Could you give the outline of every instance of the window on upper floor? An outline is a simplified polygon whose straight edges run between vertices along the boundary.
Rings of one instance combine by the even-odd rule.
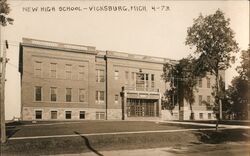
[[[80,80],[84,80],[84,66],[80,65],[79,64],[78,71],[78,79]]]
[[[154,74],[151,74],[151,88],[154,88],[155,86],[155,80],[154,82],[155,77]]]
[[[96,69],[96,82],[104,82],[104,70],[102,69]]]
[[[35,101],[42,101],[42,87],[40,86],[36,86],[35,89]]]
[[[72,77],[72,65],[70,64],[66,64],[65,67],[65,78],[67,79],[71,79]]]
[[[118,103],[119,95],[117,93],[115,96],[115,103]]]
[[[104,91],[96,91],[96,101],[99,102],[104,102]]]
[[[85,100],[85,92],[86,94],[85,89],[79,89],[79,102],[84,102]]]
[[[42,75],[42,62],[36,61],[35,60],[34,67],[34,76],[37,77],[41,77]]]
[[[211,102],[211,96],[207,96],[207,103],[210,104]]]
[[[50,77],[52,78],[56,78],[57,76],[57,64],[55,63],[50,63]]]
[[[51,94],[50,98],[51,96],[51,101],[57,101],[57,88],[55,87],[51,87],[50,90],[50,96]]]
[[[202,78],[198,78],[198,85],[201,89],[202,87]]]
[[[198,100],[200,107],[202,104],[202,95],[200,95],[198,96],[199,100],[199,102]]]
[[[210,88],[211,86],[211,79],[209,78],[207,78],[207,88]]]
[[[128,85],[129,81],[129,72],[127,71],[125,71],[125,85]]]
[[[117,70],[115,70],[114,75],[114,79],[117,80],[119,79],[119,71]]]
[[[71,102],[72,100],[72,88],[66,88],[66,102]]]

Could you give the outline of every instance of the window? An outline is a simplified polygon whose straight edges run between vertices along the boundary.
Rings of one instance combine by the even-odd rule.
[[[66,64],[65,69],[66,74],[65,72],[65,78],[67,79],[71,79],[72,67],[72,65],[70,64]]]
[[[208,119],[211,119],[212,118],[212,114],[210,113],[208,113]]]
[[[71,102],[72,101],[71,97],[72,99],[72,89],[70,88],[66,88],[66,102]]]
[[[79,100],[80,102],[84,102],[85,100],[85,89],[79,89]]]
[[[203,119],[203,113],[199,113],[199,118],[202,119]]]
[[[103,102],[104,100],[104,91],[96,91],[96,101],[98,101],[101,102],[99,101]]]
[[[96,72],[96,82],[104,82],[104,70],[97,69]]]
[[[51,119],[57,119],[57,111],[51,111]]]
[[[38,110],[36,111],[35,112],[35,119],[42,119],[42,111]]]
[[[211,102],[211,96],[207,96],[207,103],[210,104]]]
[[[80,111],[79,114],[79,119],[85,119],[85,111]]]
[[[51,63],[50,66],[50,77],[52,78],[56,78],[56,72],[57,64],[55,63]]]
[[[104,101],[104,91],[100,91],[100,101]]]
[[[209,78],[207,78],[207,88],[210,88],[211,86],[211,81],[210,83],[211,79]]]
[[[202,85],[202,78],[199,78],[198,81],[198,85],[201,89]]]
[[[119,71],[117,70],[115,70],[114,77],[115,80],[118,80],[119,78]]]
[[[115,97],[115,103],[118,103],[119,95],[116,94]]]
[[[99,120],[104,120],[105,118],[105,112],[96,112],[96,119]]]
[[[84,78],[84,66],[80,65],[79,68],[78,78],[79,80],[83,80]]]
[[[42,75],[42,62],[36,61],[34,65],[34,73],[35,77],[41,77]]]
[[[65,114],[65,118],[67,119],[71,119],[71,111],[66,111]]]
[[[202,95],[199,95],[199,104],[201,107],[202,103]]]
[[[51,87],[50,89],[51,97],[51,101],[57,101],[57,88],[55,87]]]
[[[35,101],[41,101],[42,99],[42,87],[40,86],[36,86],[35,89]]]
[[[132,86],[134,87],[135,85],[135,72],[132,72],[131,75]]]
[[[127,71],[125,71],[125,85],[128,85],[129,81],[129,72]]]
[[[154,74],[151,74],[151,88],[154,88],[155,86],[154,78]]]

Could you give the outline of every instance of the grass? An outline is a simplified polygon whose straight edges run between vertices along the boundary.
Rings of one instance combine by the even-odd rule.
[[[84,136],[84,134],[93,133],[136,131],[163,130],[181,129],[190,128],[204,128],[204,126],[180,125],[169,124],[165,123],[159,124],[153,122],[133,121],[86,121],[78,123],[73,123],[50,125],[46,125],[26,126],[29,125],[24,123],[13,125],[11,128],[13,133],[11,137],[30,136],[48,135],[71,134],[78,134],[74,137],[53,138],[18,140],[10,140],[5,144],[1,146],[2,155],[30,155],[53,154],[64,154],[88,152],[93,152],[99,155],[98,151],[109,150],[134,149],[142,149],[146,148],[176,146],[204,144],[215,144],[233,141],[249,141],[249,137],[250,133],[249,130],[221,130],[217,132],[213,131],[194,131],[167,133],[151,133],[133,134],[111,135]]]

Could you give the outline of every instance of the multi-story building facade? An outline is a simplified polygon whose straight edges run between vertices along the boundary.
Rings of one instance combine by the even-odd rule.
[[[168,86],[161,77],[163,70],[163,64],[167,62],[174,63],[178,61],[162,58],[139,55],[110,51],[104,51],[96,50],[96,47],[69,44],[24,38],[20,46],[20,65],[19,69],[21,74],[21,114],[23,120],[76,120],[87,119],[91,120],[96,119],[121,120],[138,119],[181,119],[185,120],[189,119],[191,111],[187,103],[180,107],[176,106],[172,114],[169,111],[161,109],[161,99]],[[211,94],[212,90],[212,84],[214,84],[214,77],[210,75],[199,80],[195,104],[192,106],[195,119],[214,119],[212,111],[202,104],[202,99],[208,102],[212,102],[213,98]]]

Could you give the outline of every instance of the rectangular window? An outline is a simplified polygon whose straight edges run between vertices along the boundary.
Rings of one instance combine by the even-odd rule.
[[[65,66],[65,70],[66,74],[65,72],[65,78],[67,79],[71,79],[72,73],[72,65],[70,64],[66,64]]]
[[[114,79],[117,80],[119,79],[119,71],[117,70],[115,70],[114,75]]]
[[[145,74],[145,81],[146,79],[145,84],[145,89],[148,90],[149,84],[149,76],[148,75],[150,74]]]
[[[104,101],[104,91],[96,91],[96,101],[99,102],[97,101],[102,102]]]
[[[198,81],[198,85],[201,89],[202,87],[202,78],[199,78]]]
[[[202,103],[202,95],[199,95],[199,104],[201,107]]]
[[[202,119],[203,119],[203,113],[199,113],[199,118]]]
[[[155,80],[154,75],[154,74],[151,74],[151,88],[154,88],[155,86],[154,78]]]
[[[104,101],[104,91],[100,91],[100,101]]]
[[[105,112],[96,112],[96,119],[99,120],[104,120],[105,118]]]
[[[70,88],[66,88],[66,102],[71,102],[72,100],[72,89]]]
[[[34,73],[35,77],[41,77],[42,75],[42,62],[36,61],[34,65]]]
[[[57,119],[57,111],[51,111],[51,119]]]
[[[79,89],[79,100],[80,102],[84,102],[85,100],[85,89]]]
[[[207,88],[210,88],[211,86],[211,81],[210,83],[211,79],[209,78],[207,78]]]
[[[51,101],[57,101],[57,88],[55,87],[51,87],[50,89],[51,97]]]
[[[99,91],[96,91],[96,101],[99,101]]]
[[[79,119],[85,119],[85,111],[80,111],[79,114]]]
[[[65,118],[67,119],[71,119],[71,111],[66,111],[65,114]]]
[[[211,96],[207,96],[207,103],[210,104],[211,102]]]
[[[135,86],[135,72],[132,72],[131,75],[131,84],[134,88]]]
[[[208,119],[212,119],[212,114],[210,113],[208,113]]]
[[[36,111],[35,112],[35,118],[38,119],[42,119],[42,111],[38,110]]]
[[[78,69],[79,67],[78,79],[80,80],[84,80],[84,66],[80,65],[79,65]]]
[[[57,76],[56,70],[57,66],[57,64],[55,63],[50,63],[50,77],[52,78],[56,78]]]
[[[115,96],[115,103],[118,103],[119,95],[117,93]]]
[[[127,71],[125,71],[125,85],[128,85],[129,81],[129,72]]]
[[[104,70],[97,69],[96,72],[96,82],[104,82]]]
[[[35,89],[35,101],[41,101],[42,99],[42,87],[40,86],[36,86]]]

